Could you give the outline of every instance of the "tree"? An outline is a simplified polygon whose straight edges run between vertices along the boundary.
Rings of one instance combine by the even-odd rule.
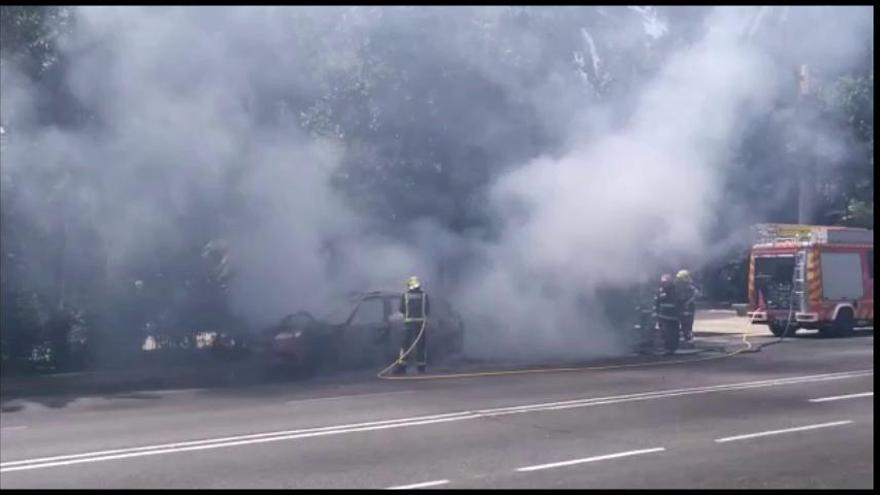
[[[0,9],[0,53],[2,57],[18,63],[32,79],[37,79],[46,73],[59,58],[57,43],[60,36],[72,28],[72,19],[70,8],[66,6],[54,6],[32,5],[21,6],[3,5]]]
[[[838,118],[849,131],[854,151],[852,158],[845,165],[841,175],[843,186],[843,200],[845,208],[841,221],[848,225],[873,228],[874,154],[873,109],[873,65],[867,73],[844,76],[838,79],[832,88],[828,103],[832,111],[838,114]]]

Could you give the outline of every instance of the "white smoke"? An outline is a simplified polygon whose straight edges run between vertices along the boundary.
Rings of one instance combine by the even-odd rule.
[[[603,320],[601,311],[583,306],[583,299],[604,286],[618,287],[640,282],[643,275],[662,268],[645,257],[661,252],[669,261],[676,256],[697,261],[708,246],[707,230],[724,206],[718,200],[732,152],[755,110],[766,107],[773,88],[770,61],[741,38],[751,16],[749,9],[717,9],[706,21],[707,35],[696,43],[671,55],[658,75],[642,90],[636,109],[625,126],[573,140],[572,149],[560,158],[540,158],[498,179],[491,192],[493,202],[507,221],[501,240],[485,247],[489,264],[466,285],[457,301],[474,320],[493,330],[472,341],[471,352],[527,356],[537,351],[564,356],[600,355],[622,350],[615,346],[625,328]]]
[[[256,323],[270,322],[293,310],[326,308],[350,290],[401,289],[408,274],[420,274],[429,292],[441,286],[467,321],[469,354],[520,357],[551,356],[580,357],[621,352],[614,322],[605,322],[592,297],[597,288],[635,283],[659,267],[659,255],[699,261],[713,247],[707,231],[718,217],[730,213],[720,201],[731,174],[731,155],[754,115],[767,109],[780,90],[781,69],[769,57],[823,45],[825,56],[839,62],[855,57],[859,38],[825,34],[793,48],[773,35],[779,23],[790,23],[795,11],[717,7],[704,20],[702,35],[659,58],[660,68],[647,84],[626,84],[609,76],[616,66],[618,78],[646,45],[662,45],[675,28],[655,9],[619,10],[613,27],[606,12],[591,26],[576,25],[563,11],[526,9],[539,20],[557,15],[558,33],[527,29],[496,8],[188,8],[77,7],[77,31],[62,47],[69,61],[64,86],[99,118],[78,130],[58,130],[36,124],[33,115],[38,100],[8,62],[2,73],[3,123],[16,145],[3,148],[3,168],[40,172],[66,170],[80,181],[77,207],[69,212],[97,223],[110,270],[126,276],[131,260],[176,243],[198,228],[228,241],[236,275],[232,289],[233,307]],[[443,132],[444,137],[465,142],[491,157],[478,165],[453,156],[440,165],[454,168],[452,187],[467,186],[485,170],[492,180],[486,198],[497,221],[491,234],[453,232],[428,216],[410,224],[371,216],[333,186],[345,160],[361,159],[382,145],[401,144],[400,128],[385,132],[377,123],[399,120]],[[336,93],[337,74],[352,74],[381,143],[358,142],[333,127],[318,137],[303,132],[302,123],[333,122],[321,98]],[[38,173],[21,186],[29,214],[48,221],[58,213],[39,201],[49,187]],[[406,61],[402,86],[375,92],[368,72],[381,82],[387,69],[375,44]],[[601,84],[626,88],[604,103],[577,72],[590,67]],[[446,191],[428,182],[411,185],[439,217]],[[226,218],[201,218],[199,207],[225,200]],[[437,86],[469,82],[444,102],[433,104]],[[511,128],[534,128],[537,144],[514,141]],[[430,115],[408,116],[412,99],[429,102]],[[448,260],[458,261],[454,276],[437,267]],[[299,116],[289,109],[304,101],[316,102]],[[420,56],[407,59],[393,50],[417,50]],[[523,161],[532,147],[544,150],[544,155]],[[558,49],[566,66],[547,62]],[[442,81],[426,77],[440,66]],[[822,149],[838,154],[832,138]],[[412,167],[440,167],[428,160]],[[520,113],[500,113],[504,104]],[[853,24],[858,13],[840,17]],[[485,116],[464,110],[486,108]]]

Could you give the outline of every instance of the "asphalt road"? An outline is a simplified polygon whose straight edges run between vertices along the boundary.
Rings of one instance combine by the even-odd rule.
[[[38,398],[5,402],[0,419],[0,485],[4,488],[384,488],[396,487],[487,488],[873,488],[873,331],[845,339],[798,338],[751,353],[706,360],[712,353],[694,354],[684,359],[641,358],[648,366],[584,371],[417,381],[382,381],[358,374],[297,383],[234,389],[165,391],[98,397]],[[736,336],[717,336],[712,344],[736,348]]]

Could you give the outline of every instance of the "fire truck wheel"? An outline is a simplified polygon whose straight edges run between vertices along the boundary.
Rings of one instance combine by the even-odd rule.
[[[777,337],[782,337],[784,333],[786,337],[790,337],[794,336],[797,330],[796,326],[792,324],[788,324],[784,322],[773,321],[768,324],[769,328],[772,334]]]
[[[849,336],[853,334],[855,324],[853,312],[847,308],[840,310],[834,321],[832,328],[832,333],[834,336],[843,337]]]

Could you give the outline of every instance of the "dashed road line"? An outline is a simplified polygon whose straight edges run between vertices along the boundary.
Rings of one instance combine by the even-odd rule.
[[[503,407],[360,423],[240,435],[236,436],[153,445],[12,461],[0,463],[0,473],[19,471],[156,455],[230,447],[297,439],[425,425],[515,414],[568,409],[681,396],[760,388],[854,378],[873,375],[873,369],[812,375],[720,385],[656,391],[615,396],[579,399],[555,402]]]
[[[449,483],[449,480],[438,480],[434,481],[431,481],[414,484],[397,486],[387,488],[390,490],[413,489],[424,488],[432,486],[436,486],[445,484]]]
[[[809,402],[813,403],[817,403],[848,399],[865,397],[869,397],[873,396],[873,392],[867,392],[863,393],[859,393],[839,396],[825,397],[821,398],[809,399]]]
[[[575,465],[585,463],[607,460],[645,454],[665,451],[666,449],[662,447],[647,449],[623,452],[566,461],[544,464],[517,468],[516,471],[521,472],[527,472]]]
[[[767,431],[755,433],[715,439],[715,443],[723,443],[761,437],[789,433],[824,428],[849,424],[854,422],[850,420],[846,420],[842,421],[839,421],[827,423],[810,425],[786,429]]]

